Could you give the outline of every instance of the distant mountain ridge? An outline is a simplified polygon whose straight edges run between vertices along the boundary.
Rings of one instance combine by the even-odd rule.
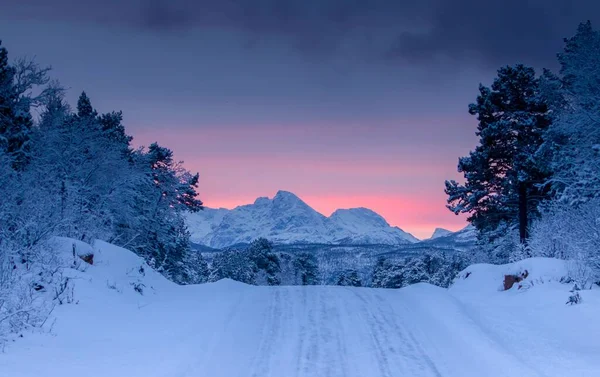
[[[431,237],[428,239],[432,240],[438,238],[447,236],[453,233],[452,231],[446,229],[440,228],[436,228],[433,233]]]
[[[464,228],[455,232],[453,232],[443,229],[438,228],[433,234],[431,238],[423,240],[419,243],[426,245],[444,248],[450,248],[460,250],[467,250],[473,247],[477,240],[477,232],[474,226],[469,225]]]
[[[187,222],[192,242],[215,248],[222,248],[243,243],[248,243],[259,237],[264,237],[276,243],[289,244],[297,243],[326,244],[371,244],[400,245],[420,242],[417,238],[397,227],[391,227],[382,216],[367,208],[337,209],[329,218],[316,211],[294,194],[286,191],[279,191],[272,199],[260,196],[253,204],[243,205],[230,210],[221,208],[217,209],[207,208],[203,211],[188,215]]]

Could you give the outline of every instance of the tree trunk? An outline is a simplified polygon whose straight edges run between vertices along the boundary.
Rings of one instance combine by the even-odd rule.
[[[528,237],[528,208],[527,204],[528,200],[527,195],[527,182],[519,182],[519,230],[520,240],[521,244],[526,244]]]

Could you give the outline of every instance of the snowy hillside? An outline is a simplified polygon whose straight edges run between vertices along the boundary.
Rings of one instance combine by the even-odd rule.
[[[57,307],[40,333],[27,332],[9,344],[0,356],[0,375],[15,377],[127,376],[131,377],[194,376],[230,377],[235,376],[361,377],[410,376],[414,377],[525,376],[562,377],[566,376],[593,377],[600,371],[600,323],[597,319],[600,303],[600,290],[582,292],[584,303],[574,306],[564,305],[571,286],[557,282],[566,272],[564,262],[548,259],[531,259],[507,266],[475,265],[463,271],[455,285],[448,290],[424,284],[420,284],[397,290],[325,286],[257,287],[226,280],[197,286],[176,286],[153,271],[131,252],[99,241],[93,246],[94,264],[83,271],[70,271],[75,280],[74,303]],[[521,286],[500,292],[504,274],[521,273],[528,269],[528,277]],[[64,242],[65,254],[70,250],[70,242]]]
[[[326,217],[314,210],[294,194],[286,191],[279,191],[273,199],[263,197],[259,198],[252,204],[240,206],[232,210],[220,209],[207,209],[198,213],[188,215],[187,222],[191,235],[191,240],[196,243],[216,248],[221,248],[241,243],[248,243],[257,238],[264,237],[276,243],[347,244],[375,244],[398,245],[418,242],[416,238],[397,227],[391,227],[381,216],[366,208],[343,209],[335,211],[330,217]]]

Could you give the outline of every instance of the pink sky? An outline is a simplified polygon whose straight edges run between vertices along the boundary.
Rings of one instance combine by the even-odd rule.
[[[458,178],[456,171],[457,157],[468,150],[467,146],[472,140],[460,143],[427,144],[427,135],[410,134],[417,146],[395,133],[392,128],[384,127],[375,132],[359,127],[344,133],[337,128],[285,126],[229,126],[207,128],[178,128],[177,132],[161,129],[132,127],[135,144],[144,145],[156,141],[174,150],[177,158],[183,160],[189,170],[200,173],[200,197],[207,207],[233,208],[239,205],[252,203],[259,196],[273,197],[278,190],[292,191],[321,214],[329,215],[337,208],[367,207],[380,214],[392,225],[397,226],[419,238],[428,238],[436,227],[458,230],[466,225],[464,217],[456,216],[445,208],[444,180]],[[356,141],[368,134],[368,141]]]

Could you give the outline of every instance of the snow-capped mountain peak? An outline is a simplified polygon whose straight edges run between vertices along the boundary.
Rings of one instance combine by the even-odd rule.
[[[296,202],[300,202],[304,204],[305,204],[298,196],[291,192],[283,190],[279,190],[276,194],[273,199],[273,201],[279,201]]]
[[[381,227],[389,226],[386,220],[381,216],[375,212],[367,208],[361,207],[357,208],[343,209],[338,209],[332,213],[329,218],[336,221],[345,223],[352,226],[361,223],[365,225],[369,224],[369,225]]]
[[[430,239],[435,239],[440,237],[444,237],[449,235],[453,233],[452,231],[446,229],[440,228],[436,228],[433,233]]]
[[[365,208],[352,208],[350,209],[337,209],[328,219],[328,225],[336,243],[367,244],[384,244],[393,245],[418,242],[416,238],[397,227],[391,227],[384,218],[372,210]]]
[[[281,190],[271,199],[264,197],[257,198],[254,203],[237,207],[231,210],[215,210],[208,208],[204,211],[188,215],[188,226],[191,233],[193,242],[216,248],[221,248],[241,243],[248,243],[257,238],[264,237],[276,243],[288,244],[293,243],[358,244],[379,244],[396,245],[417,242],[416,238],[396,227],[391,227],[383,217],[371,210],[366,208],[338,209],[329,217],[320,214],[291,192]]]

